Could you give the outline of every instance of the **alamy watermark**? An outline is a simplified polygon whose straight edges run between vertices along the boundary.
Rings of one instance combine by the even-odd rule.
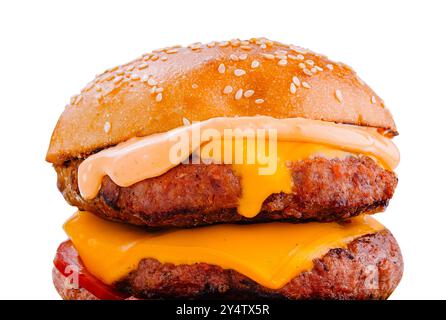
[[[219,130],[211,128],[200,129],[200,126],[192,126],[191,132],[185,131],[169,138],[169,142],[174,142],[169,151],[169,161],[174,164],[180,163],[191,164],[209,163],[226,164],[237,164],[258,165],[258,175],[273,175],[277,169],[277,145],[278,135],[276,129],[254,129],[250,128],[242,129],[229,129]]]

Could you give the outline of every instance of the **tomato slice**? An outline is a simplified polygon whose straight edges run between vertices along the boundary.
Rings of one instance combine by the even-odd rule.
[[[81,260],[77,251],[70,240],[61,243],[54,259],[54,265],[60,273],[67,277],[72,275],[73,270],[77,270],[79,275],[79,287],[84,288],[99,299],[104,300],[122,300],[128,298],[130,295],[118,291],[109,285],[105,284],[88,272]]]

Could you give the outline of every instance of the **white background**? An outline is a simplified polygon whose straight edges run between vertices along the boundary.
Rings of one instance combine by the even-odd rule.
[[[124,63],[148,51],[170,45],[265,36],[272,39],[303,46],[353,66],[361,77],[384,99],[394,115],[400,134],[395,140],[401,151],[402,161],[397,170],[400,181],[395,195],[387,211],[377,216],[394,234],[401,246],[405,260],[405,274],[392,299],[446,298],[445,254],[446,192],[445,180],[446,75],[446,8],[443,1],[278,1],[229,1],[77,1],[0,1],[0,104],[1,167],[0,194],[1,198],[0,247],[0,298],[58,299],[51,280],[52,259],[57,247],[65,238],[61,225],[75,210],[64,202],[56,187],[56,176],[50,164],[43,161],[54,125],[68,100],[98,73],[109,67]]]

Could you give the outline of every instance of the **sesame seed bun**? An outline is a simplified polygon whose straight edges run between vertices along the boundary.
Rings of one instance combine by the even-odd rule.
[[[100,149],[108,147],[136,136],[145,136],[160,132],[164,132],[182,125],[188,121],[197,121],[222,116],[243,116],[266,115],[278,118],[298,117],[380,128],[392,136],[398,133],[390,112],[376,93],[359,79],[353,70],[346,65],[330,61],[326,57],[296,46],[282,44],[264,39],[252,39],[248,41],[235,40],[203,44],[194,44],[187,47],[173,47],[157,50],[127,64],[110,69],[99,75],[83,89],[79,95],[73,97],[59,119],[52,136],[46,159],[55,164],[74,158],[81,158]]]

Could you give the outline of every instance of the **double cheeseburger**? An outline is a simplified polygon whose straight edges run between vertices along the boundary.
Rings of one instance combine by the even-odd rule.
[[[326,57],[302,48],[261,38],[194,44],[187,47],[176,46],[153,51],[129,63],[110,69],[99,75],[73,98],[62,114],[53,132],[46,160],[54,165],[58,178],[57,185],[67,202],[79,209],[63,226],[69,240],[59,246],[54,262],[53,277],[56,289],[64,299],[200,299],[217,298],[240,299],[248,298],[317,299],[386,299],[402,278],[403,262],[399,246],[390,232],[370,215],[385,210],[398,182],[394,171],[399,161],[399,152],[390,139],[398,134],[393,118],[381,99],[347,65],[330,61]],[[272,169],[265,173],[265,163],[254,157],[254,161],[233,161],[235,148],[226,148],[223,162],[217,160],[219,146],[241,138],[233,132],[255,132],[255,136],[242,137],[243,155],[253,148],[259,152],[261,143],[248,144],[264,132],[274,156],[268,164]],[[180,153],[172,151],[181,139],[187,143]],[[196,131],[213,133],[203,137],[194,135]],[[213,144],[217,146],[205,156],[203,152]]]

